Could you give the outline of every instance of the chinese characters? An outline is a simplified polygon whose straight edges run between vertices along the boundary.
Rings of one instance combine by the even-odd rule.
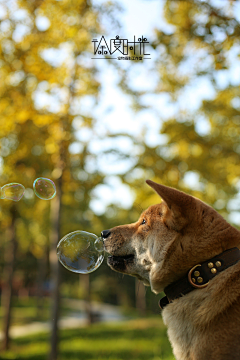
[[[146,38],[143,37],[136,39],[135,35],[133,41],[129,41],[128,39],[120,39],[118,35],[114,38],[116,39],[111,39],[109,45],[103,35],[100,40],[94,39],[92,41],[94,44],[94,55],[97,55],[92,59],[106,59],[131,60],[135,60],[150,59],[149,57],[145,57],[151,55],[146,52],[145,46],[149,43]],[[118,56],[119,57],[113,57]]]

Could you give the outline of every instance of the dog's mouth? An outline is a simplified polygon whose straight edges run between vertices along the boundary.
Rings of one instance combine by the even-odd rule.
[[[130,255],[118,256],[110,255],[108,258],[107,262],[109,266],[113,268],[115,270],[120,271],[124,271],[127,265],[128,265],[134,262],[134,255],[132,254],[128,254]]]

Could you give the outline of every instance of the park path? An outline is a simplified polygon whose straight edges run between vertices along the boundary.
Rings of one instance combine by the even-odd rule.
[[[85,302],[81,300],[69,299],[64,299],[63,303],[72,309],[71,313],[67,316],[60,318],[59,323],[59,328],[62,329],[83,327],[87,325],[87,315],[85,311],[86,306]],[[126,317],[122,315],[119,307],[117,306],[102,303],[92,302],[91,304],[91,308],[94,314],[97,314],[99,321],[104,322],[117,322],[126,320]],[[33,322],[29,324],[14,326],[10,327],[10,337],[15,338],[31,334],[43,332],[49,332],[51,329],[51,325],[50,320],[46,322]],[[0,340],[3,338],[3,334],[4,333],[0,332]]]

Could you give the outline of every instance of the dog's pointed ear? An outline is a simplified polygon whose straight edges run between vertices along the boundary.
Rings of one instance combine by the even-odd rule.
[[[154,189],[162,199],[167,206],[166,211],[164,215],[164,222],[171,228],[179,232],[189,221],[195,207],[195,199],[191,196],[184,193],[176,189],[156,183],[150,180],[147,180],[146,183]]]

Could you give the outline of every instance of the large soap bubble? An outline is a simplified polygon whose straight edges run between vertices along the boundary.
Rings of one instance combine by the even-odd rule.
[[[6,199],[15,201],[19,201],[23,196],[25,191],[25,187],[22,184],[18,183],[10,183],[5,185],[1,188],[0,189],[0,198],[2,199]]]
[[[47,178],[40,177],[35,180],[33,184],[34,193],[41,199],[46,200],[50,200],[55,197],[56,193],[56,187],[53,181]]]
[[[64,267],[70,271],[77,273],[86,274],[90,273],[96,270],[103,263],[104,255],[103,240],[94,234],[83,231],[75,231],[64,236],[59,242],[57,246],[57,255],[60,262]]]

